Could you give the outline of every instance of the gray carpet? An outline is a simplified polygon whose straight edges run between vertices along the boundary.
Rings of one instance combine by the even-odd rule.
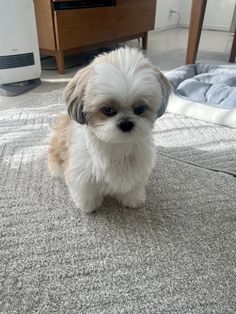
[[[157,147],[157,162],[147,188],[147,202],[145,208],[134,210],[125,209],[111,199],[107,199],[99,213],[90,216],[82,215],[74,206],[62,181],[51,178],[47,171],[46,152],[49,135],[49,126],[56,115],[64,109],[60,90],[33,99],[19,109],[1,112],[0,121],[0,171],[1,175],[0,200],[1,219],[0,260],[0,313],[176,313],[236,313],[236,180],[233,175],[236,171],[236,130],[226,128],[178,116],[166,115],[157,121],[154,133]]]

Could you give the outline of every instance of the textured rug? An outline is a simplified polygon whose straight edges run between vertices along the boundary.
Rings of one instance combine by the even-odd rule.
[[[179,116],[167,114],[157,121],[154,132],[157,154],[156,166],[147,187],[147,202],[145,208],[137,210],[124,209],[112,199],[107,199],[99,212],[93,215],[83,215],[73,204],[68,194],[67,188],[61,180],[51,178],[47,169],[46,154],[51,122],[64,108],[61,91],[55,91],[30,100],[18,109],[1,112],[0,121],[0,216],[0,312],[5,313],[141,313],[236,313],[236,305],[236,131],[231,129]]]

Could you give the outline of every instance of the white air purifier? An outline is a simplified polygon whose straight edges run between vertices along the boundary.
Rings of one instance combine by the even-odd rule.
[[[6,96],[15,96],[23,93],[37,86],[41,83],[39,77],[41,73],[41,68],[37,34],[34,7],[33,0],[0,0],[0,94]]]

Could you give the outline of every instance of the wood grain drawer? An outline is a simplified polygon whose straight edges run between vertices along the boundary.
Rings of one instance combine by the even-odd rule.
[[[117,0],[116,21],[116,37],[119,38],[140,33],[143,33],[154,28],[155,14],[156,4],[156,0],[145,0],[147,1],[139,0]]]
[[[76,47],[88,46],[89,45],[114,39],[115,35],[114,23],[115,17],[115,12],[113,7],[105,7],[103,8],[82,9],[59,11],[55,11],[54,16],[56,28],[56,36],[57,46],[63,49],[70,49]]]
[[[55,26],[57,47],[61,49],[71,49],[75,47],[89,46],[94,44],[118,39],[145,32],[154,28],[155,12],[156,0],[128,0],[117,0],[117,6],[97,8],[56,11],[54,13]]]

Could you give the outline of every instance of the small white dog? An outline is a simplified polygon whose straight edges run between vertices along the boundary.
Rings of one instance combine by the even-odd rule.
[[[159,112],[164,112],[167,104],[171,88],[169,83],[162,73],[158,71],[142,53],[136,49],[125,47],[109,53],[100,55],[89,65],[78,72],[65,89],[65,95],[69,116],[65,115],[60,117],[56,122],[49,148],[49,168],[53,176],[63,176],[68,186],[72,197],[78,207],[86,213],[92,212],[101,206],[105,195],[113,195],[125,206],[134,208],[142,206],[145,201],[145,186],[154,163],[154,147],[152,139],[152,128]]]

